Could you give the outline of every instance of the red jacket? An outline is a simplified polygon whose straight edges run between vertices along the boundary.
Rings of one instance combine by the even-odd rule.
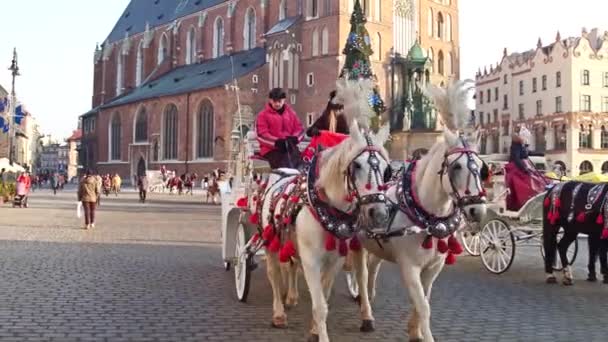
[[[293,110],[286,104],[282,115],[276,112],[268,102],[264,109],[258,114],[256,122],[256,131],[258,140],[260,144],[261,154],[264,155],[275,149],[274,145],[276,140],[280,139],[284,139],[289,136],[296,136],[300,142],[303,138],[304,132],[301,122]]]

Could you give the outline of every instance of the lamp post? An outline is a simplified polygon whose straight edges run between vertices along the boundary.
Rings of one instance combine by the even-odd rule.
[[[14,155],[14,138],[13,125],[14,119],[16,115],[16,102],[15,81],[16,77],[20,76],[18,64],[16,48],[14,48],[13,53],[13,58],[11,64],[11,66],[7,69],[11,71],[12,77],[11,102],[11,114],[9,114],[9,129],[8,133],[9,139],[9,161],[12,166],[13,163]]]

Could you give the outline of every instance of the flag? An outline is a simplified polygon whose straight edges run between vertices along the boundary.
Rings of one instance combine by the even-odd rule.
[[[25,114],[23,111],[22,105],[20,105],[16,107],[15,112],[15,116],[14,120],[17,125],[21,125],[22,119],[24,118]]]
[[[3,113],[5,110],[5,104],[6,98],[0,100],[0,113]]]

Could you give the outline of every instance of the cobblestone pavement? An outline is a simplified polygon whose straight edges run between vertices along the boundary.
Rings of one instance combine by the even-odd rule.
[[[197,203],[201,198],[152,195],[149,204],[139,204],[133,192],[103,199],[96,229],[89,231],[79,229],[81,223],[75,216],[75,196],[72,190],[54,196],[46,190],[32,195],[29,209],[0,208],[0,341],[305,341],[311,315],[310,300],[302,277],[300,305],[288,313],[290,327],[286,330],[275,330],[270,327],[271,295],[263,266],[253,273],[249,303],[240,303],[235,299],[233,274],[223,270],[220,254],[219,207]],[[548,286],[543,283],[542,260],[537,248],[521,248],[510,272],[497,276],[489,274],[475,257],[461,257],[455,266],[447,267],[434,286],[432,304],[432,328],[438,341],[605,341],[605,324],[608,319],[608,286],[584,282],[586,255],[584,247],[580,252],[575,271],[578,281],[574,287]],[[348,296],[342,276],[337,283],[330,304],[329,328],[332,341],[406,341],[405,319],[409,305],[394,266],[385,263],[381,272],[378,298],[375,303],[376,333],[359,334],[358,308]]]

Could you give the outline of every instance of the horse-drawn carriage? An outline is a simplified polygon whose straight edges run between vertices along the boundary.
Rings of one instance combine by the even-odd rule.
[[[543,202],[546,192],[541,192],[530,199],[517,211],[509,211],[506,207],[506,197],[510,190],[505,183],[505,174],[504,167],[508,162],[509,155],[492,155],[481,158],[494,169],[491,184],[487,184],[489,200],[487,218],[480,224],[468,224],[461,234],[462,240],[466,251],[473,256],[480,256],[484,267],[492,273],[499,274],[506,272],[512,264],[515,257],[516,248],[526,246],[540,248],[541,257],[545,257],[542,240],[543,208]],[[578,242],[575,240],[568,250],[568,264],[572,265],[578,253]],[[529,157],[539,170],[545,170],[546,163],[543,157]],[[564,269],[558,259],[554,270]]]

